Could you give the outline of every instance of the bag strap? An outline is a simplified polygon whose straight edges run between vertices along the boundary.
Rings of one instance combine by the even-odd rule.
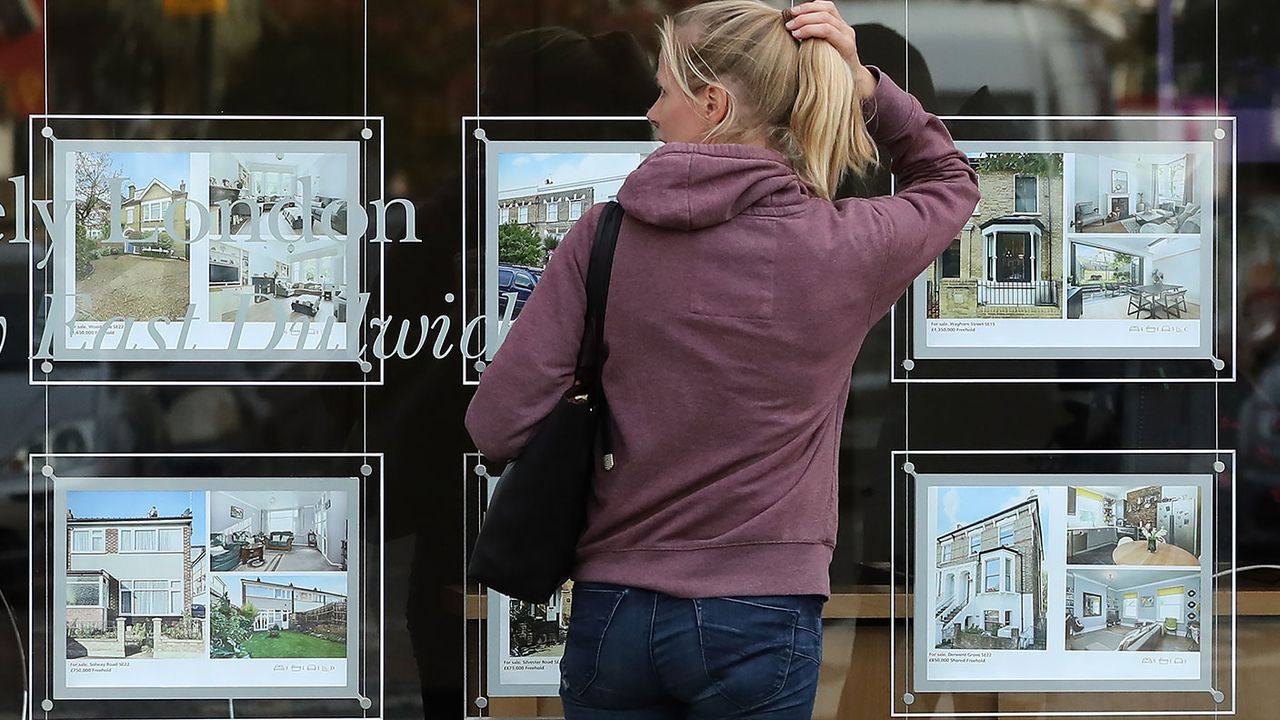
[[[586,310],[583,336],[575,375],[576,383],[587,388],[592,406],[598,412],[605,470],[613,467],[613,458],[608,424],[609,418],[607,400],[604,395],[601,381],[602,367],[606,354],[603,341],[605,319],[613,260],[620,227],[624,214],[622,207],[614,200],[605,205],[598,222],[589,260],[586,284]]]

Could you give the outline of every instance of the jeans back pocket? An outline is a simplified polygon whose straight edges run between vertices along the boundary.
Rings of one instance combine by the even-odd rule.
[[[580,696],[587,691],[597,674],[601,650],[606,634],[617,610],[626,594],[626,590],[596,587],[584,587],[584,583],[578,583],[573,590],[571,617],[568,630],[565,650],[561,662],[561,680],[562,690]]]
[[[695,601],[704,664],[710,680],[723,697],[744,710],[750,710],[768,701],[784,687],[791,667],[800,612],[781,603],[770,603],[764,600],[728,598],[708,598]]]

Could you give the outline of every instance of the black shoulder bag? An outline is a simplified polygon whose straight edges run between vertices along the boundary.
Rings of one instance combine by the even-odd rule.
[[[589,261],[586,286],[587,310],[574,383],[542,422],[519,457],[506,466],[491,497],[468,565],[467,578],[511,597],[533,603],[545,603],[564,582],[572,570],[577,544],[583,531],[596,458],[597,441],[601,443],[604,470],[613,468],[608,428],[608,409],[601,385],[604,319],[614,252],[623,211],[616,202],[608,202],[600,218]]]

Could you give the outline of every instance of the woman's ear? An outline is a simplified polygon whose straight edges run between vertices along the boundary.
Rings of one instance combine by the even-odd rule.
[[[719,85],[713,84],[706,87],[706,94],[702,104],[703,115],[713,127],[720,123],[728,114],[731,97],[725,89]]]

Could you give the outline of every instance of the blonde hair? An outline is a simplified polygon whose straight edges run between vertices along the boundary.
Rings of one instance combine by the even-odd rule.
[[[660,27],[661,53],[678,87],[692,101],[696,92],[712,84],[721,86],[729,96],[727,115],[704,136],[704,142],[740,142],[758,137],[787,157],[795,171],[814,193],[830,200],[848,170],[864,176],[877,164],[877,152],[863,119],[852,69],[835,47],[823,39],[796,40],[785,26],[788,15],[757,0],[716,0],[691,7],[665,20]]]

